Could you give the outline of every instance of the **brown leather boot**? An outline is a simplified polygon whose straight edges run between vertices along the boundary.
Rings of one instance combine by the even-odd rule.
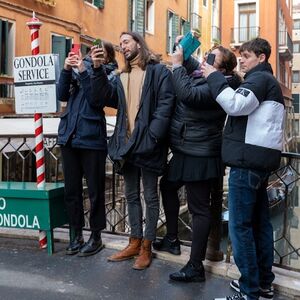
[[[133,266],[133,269],[140,270],[147,269],[145,268],[149,267],[152,261],[152,241],[148,240],[143,240],[140,251],[139,256],[137,257]]]
[[[109,257],[108,256],[108,261],[112,261],[114,262],[126,260],[133,258],[133,257],[138,255],[140,251],[142,239],[138,238],[134,238],[133,237],[129,238],[129,244],[122,250],[116,253]]]

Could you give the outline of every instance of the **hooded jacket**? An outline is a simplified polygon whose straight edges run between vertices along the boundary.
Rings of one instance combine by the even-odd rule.
[[[235,90],[231,89],[226,80],[222,74],[218,72],[214,72],[208,76],[207,81],[216,100],[223,108],[229,116],[224,130],[222,149],[222,158],[226,165],[243,168],[266,171],[271,171],[279,168],[283,143],[284,121],[285,112],[284,107],[284,101],[280,86],[272,74],[272,69],[269,63],[263,63],[258,65],[245,74],[245,79],[239,88]]]

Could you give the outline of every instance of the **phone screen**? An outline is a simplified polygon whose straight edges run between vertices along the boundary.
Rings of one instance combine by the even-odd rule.
[[[72,44],[71,52],[74,52],[77,56],[79,54],[80,46],[80,44]]]
[[[207,64],[213,65],[215,60],[215,54],[211,53],[209,54],[208,55],[206,61]]]

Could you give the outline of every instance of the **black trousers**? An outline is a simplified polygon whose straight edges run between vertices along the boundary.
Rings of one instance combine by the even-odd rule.
[[[172,182],[174,181],[168,181],[167,176],[163,176],[160,181],[160,187],[163,205],[166,218],[167,236],[171,239],[177,238],[178,234],[178,223],[179,209],[180,205],[177,191],[184,185],[186,186],[189,211],[192,215],[193,219],[193,232],[192,241],[191,260],[198,262],[205,259],[205,256],[210,225],[212,225],[212,229],[217,226],[218,226],[221,221],[220,215],[222,211],[223,181],[223,175],[219,178],[215,178],[208,180],[186,183],[182,181]],[[220,230],[217,230],[219,235]]]
[[[83,191],[83,186],[82,181],[84,175],[86,179],[90,203],[90,229],[93,231],[101,230],[106,227],[105,206],[105,175],[106,151],[65,147],[61,147],[65,185],[65,202],[69,220],[70,227],[78,230],[84,228]]]

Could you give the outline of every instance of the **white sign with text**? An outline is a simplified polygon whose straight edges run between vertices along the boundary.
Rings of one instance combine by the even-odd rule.
[[[45,55],[40,55],[17,57],[14,60],[14,74],[15,96],[15,108],[17,114],[44,113],[52,113],[57,111],[56,88],[56,84],[58,68],[58,59],[57,55],[51,54],[43,54]]]

